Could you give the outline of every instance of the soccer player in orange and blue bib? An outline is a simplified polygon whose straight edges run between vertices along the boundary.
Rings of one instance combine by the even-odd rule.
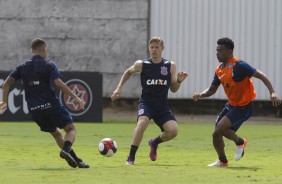
[[[246,139],[236,135],[236,132],[242,124],[245,121],[252,115],[253,109],[253,100],[255,99],[256,95],[251,78],[252,76],[261,80],[269,90],[270,96],[273,106],[277,106],[281,104],[281,101],[276,94],[271,83],[264,73],[254,68],[239,58],[233,56],[234,42],[229,38],[222,38],[217,41],[218,46],[216,50],[218,59],[221,64],[216,69],[214,77],[210,87],[202,92],[193,94],[193,100],[196,101],[201,98],[209,97],[216,92],[220,84],[222,85],[227,96],[228,101],[223,109],[219,114],[216,120],[215,129],[213,133],[213,144],[219,159],[215,162],[207,166],[228,166],[228,161],[225,154],[223,137],[232,140],[236,144],[235,161],[239,160],[243,157],[245,148],[247,143]]]

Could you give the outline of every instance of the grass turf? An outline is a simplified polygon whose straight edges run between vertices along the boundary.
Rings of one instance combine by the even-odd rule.
[[[111,183],[116,184],[123,183],[152,183],[156,184],[160,183],[164,184],[169,183],[191,183],[196,184],[205,183],[214,184],[212,183],[247,184],[254,183],[265,184],[282,183],[281,157],[282,147],[281,139],[282,126],[278,124],[274,125],[266,124],[251,124],[245,123],[238,132],[239,135],[247,138],[248,142],[245,155],[240,161],[234,161],[235,146],[233,142],[225,139],[226,147],[226,153],[229,160],[229,167],[223,168],[208,167],[206,165],[218,159],[213,148],[211,136],[214,126],[212,123],[202,122],[188,122],[179,124],[179,135],[173,140],[159,145],[158,154],[158,160],[154,162],[150,161],[149,156],[149,148],[147,142],[149,138],[157,136],[160,133],[158,128],[155,124],[151,123],[144,135],[144,137],[136,156],[135,166],[126,166],[125,161],[128,154],[131,140],[132,131],[135,126],[135,119],[129,120],[106,119],[104,123],[76,123],[77,131],[77,138],[73,147],[76,152],[83,160],[91,165],[91,169],[74,169],[68,166],[66,162],[59,157],[59,149],[56,145],[52,137],[47,133],[41,133],[35,123],[21,122],[4,122],[0,123],[0,183],[22,184],[29,183],[43,184],[48,183],[75,183],[84,184],[89,183],[106,184]],[[104,157],[99,154],[98,150],[98,144],[101,139],[106,137],[110,137],[116,140],[118,144],[118,152],[112,157]]]

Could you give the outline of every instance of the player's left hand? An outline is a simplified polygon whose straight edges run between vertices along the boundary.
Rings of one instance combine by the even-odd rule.
[[[82,99],[78,98],[74,98],[74,102],[79,105],[80,110],[81,109],[84,109],[85,105],[85,103]]]
[[[279,98],[276,94],[277,93],[271,93],[271,96],[270,96],[272,103],[272,105],[276,107],[280,105],[281,104],[281,100]]]
[[[180,71],[179,73],[178,71],[177,78],[180,82],[181,82],[185,80],[188,75],[186,72],[182,71]]]

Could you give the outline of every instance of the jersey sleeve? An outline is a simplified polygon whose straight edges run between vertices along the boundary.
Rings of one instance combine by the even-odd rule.
[[[22,64],[18,66],[17,66],[15,70],[14,70],[8,75],[14,78],[16,79],[14,80],[17,80],[21,78],[21,72]]]
[[[211,84],[214,86],[219,86],[221,83],[217,75],[216,74],[215,72],[213,80]]]
[[[234,81],[238,82],[243,80],[243,79],[247,77],[251,78],[256,71],[256,69],[251,66],[246,62],[242,61],[238,61],[234,67],[233,70],[233,77]]]
[[[62,76],[58,69],[58,68],[54,62],[49,62],[51,63],[50,70],[50,79],[53,80],[57,79],[58,78],[62,78]]]

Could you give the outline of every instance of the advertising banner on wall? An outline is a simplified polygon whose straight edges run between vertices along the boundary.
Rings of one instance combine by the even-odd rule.
[[[102,74],[97,72],[60,72],[63,76],[62,80],[66,83],[66,84],[77,96],[85,101],[85,109],[78,109],[78,106],[74,103],[73,99],[68,96],[57,90],[56,89],[58,98],[63,105],[68,109],[72,116],[75,122],[102,122]],[[9,92],[8,99],[8,109],[0,117],[0,121],[33,121],[29,113],[26,101],[25,100],[25,92],[22,87],[21,81],[19,80],[11,87]],[[4,81],[10,72],[0,72],[0,101],[2,101],[2,85]]]

